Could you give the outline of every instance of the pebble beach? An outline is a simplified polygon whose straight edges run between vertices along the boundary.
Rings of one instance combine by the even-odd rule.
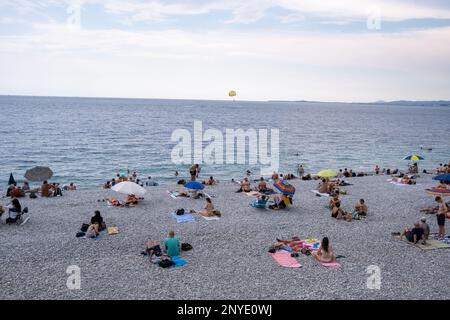
[[[450,249],[423,250],[394,238],[391,233],[400,231],[425,215],[419,210],[434,205],[434,197],[427,194],[424,190],[435,185],[431,175],[422,174],[415,185],[399,186],[388,183],[386,175],[361,177],[346,179],[353,185],[342,188],[349,194],[341,196],[343,209],[350,211],[358,199],[364,198],[369,208],[368,220],[350,222],[333,220],[327,207],[328,198],[315,196],[311,190],[316,188],[318,181],[290,180],[297,190],[293,205],[286,210],[276,211],[252,208],[248,204],[254,199],[243,193],[235,193],[238,187],[230,182],[222,182],[218,185],[206,187],[205,191],[212,196],[213,205],[222,212],[221,220],[207,221],[196,214],[194,222],[179,224],[170,214],[178,208],[200,210],[204,204],[204,199],[171,198],[166,191],[181,189],[175,184],[149,188],[144,200],[134,208],[108,207],[102,199],[113,196],[122,197],[113,191],[96,188],[64,193],[64,197],[31,199],[21,198],[22,207],[28,206],[31,219],[23,226],[0,224],[0,299],[224,299],[449,299]],[[281,268],[266,251],[279,238],[289,238],[297,236],[303,239],[329,237],[336,254],[346,256],[340,260],[341,268],[329,269],[321,266],[310,256],[299,254],[300,268]],[[147,240],[163,241],[169,230],[174,230],[180,241],[190,243],[194,250],[182,253],[182,258],[188,262],[182,267],[163,269],[151,263],[140,254]],[[88,223],[95,210],[100,210],[108,226],[117,225],[121,233],[109,236],[105,231],[96,240],[74,237],[82,224]],[[67,288],[67,267],[77,265],[81,273],[81,287],[78,291]],[[369,266],[378,266],[381,271],[381,286],[379,290],[368,289],[367,284]],[[436,217],[428,214],[427,219],[432,233],[437,231]],[[2,197],[1,202],[4,206],[10,200]]]

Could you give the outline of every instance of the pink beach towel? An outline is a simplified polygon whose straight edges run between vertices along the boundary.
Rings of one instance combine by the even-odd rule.
[[[299,268],[303,266],[295,259],[296,258],[291,257],[291,253],[281,250],[270,254],[272,257],[280,266],[290,268]]]

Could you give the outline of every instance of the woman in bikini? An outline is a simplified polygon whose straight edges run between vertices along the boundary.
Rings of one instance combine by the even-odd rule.
[[[331,246],[329,243],[329,241],[328,237],[324,237],[321,243],[320,249],[317,251],[312,252],[313,257],[318,261],[327,263],[328,262],[334,262],[336,259],[335,255]]]

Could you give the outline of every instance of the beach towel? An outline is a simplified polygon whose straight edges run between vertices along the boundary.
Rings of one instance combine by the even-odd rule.
[[[303,266],[294,258],[290,256],[292,255],[286,251],[282,250],[274,253],[270,253],[271,256],[280,266],[290,268],[299,268]]]
[[[215,198],[215,195],[212,195],[208,193],[204,192],[203,192],[206,197],[209,198]]]
[[[338,262],[334,261],[330,262],[326,262],[320,261],[318,262],[320,263],[322,267],[331,268],[340,268],[341,266]]]
[[[429,250],[442,249],[446,249],[450,248],[450,245],[444,242],[439,240],[431,239],[427,240],[425,245],[420,242],[416,244],[413,243],[409,241],[405,238],[401,239],[401,240],[411,245],[419,248],[423,250]],[[396,238],[400,240],[400,237],[396,237]]]
[[[195,219],[193,215],[189,213],[186,213],[182,215],[178,215],[174,212],[172,212],[172,216],[175,218],[178,223],[195,222]]]
[[[178,195],[178,193],[172,192],[168,190],[165,191],[169,194],[169,196],[173,198],[173,199],[177,199]]]
[[[220,220],[220,217],[215,216],[209,217],[205,217],[207,216],[200,215],[202,218],[208,221],[216,220]]]
[[[327,193],[321,193],[317,190],[312,190],[310,191],[314,193],[318,196],[330,197],[331,196]]]
[[[256,197],[261,195],[259,192],[255,191],[252,191],[244,193],[248,196],[254,196]]]
[[[173,259],[172,260],[175,264],[171,267],[179,267],[187,264],[188,263],[184,260],[176,256],[175,256],[171,258]]]
[[[110,226],[112,227],[108,227],[107,230],[108,234],[111,235],[115,235],[119,234],[119,230],[117,226]]]

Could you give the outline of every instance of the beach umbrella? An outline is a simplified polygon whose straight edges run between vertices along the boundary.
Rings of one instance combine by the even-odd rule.
[[[295,187],[288,183],[287,181],[283,180],[276,180],[273,185],[277,189],[285,195],[294,195],[295,193]]]
[[[193,190],[202,190],[204,189],[204,185],[199,182],[195,181],[190,181],[185,184],[184,187]]]
[[[331,169],[326,169],[321,171],[317,174],[319,177],[328,178],[337,176],[337,172]]]
[[[403,158],[403,160],[414,161],[420,161],[425,159],[423,157],[419,155],[413,154],[414,155],[410,155]]]
[[[447,174],[442,174],[435,177],[433,177],[433,181],[434,180],[445,182],[450,182],[450,173],[445,173]]]
[[[133,182],[127,181],[124,182],[121,182],[115,185],[111,188],[112,190],[122,194],[131,195],[142,196],[148,191],[139,185]]]
[[[11,185],[16,184],[16,182],[14,178],[12,173],[10,173],[9,181],[8,184]]]
[[[430,195],[439,196],[443,197],[450,196],[450,189],[436,188],[432,188],[430,189],[426,189],[426,190]]]
[[[27,170],[24,176],[27,180],[32,181],[42,181],[49,180],[53,175],[53,173],[51,169],[47,167],[42,167],[38,166],[31,169]]]

